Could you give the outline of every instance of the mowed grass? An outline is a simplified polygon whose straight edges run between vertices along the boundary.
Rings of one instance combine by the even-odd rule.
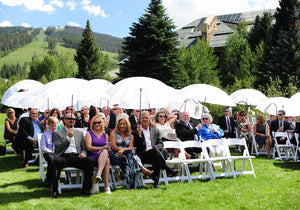
[[[159,189],[154,189],[151,184],[145,189],[140,189],[128,190],[120,189],[113,191],[111,195],[101,193],[87,197],[82,197],[80,189],[68,190],[63,190],[61,195],[56,199],[50,199],[51,189],[43,187],[44,183],[39,178],[38,166],[31,166],[26,170],[22,168],[22,163],[20,156],[12,155],[0,156],[0,209],[110,209],[300,209],[300,167],[299,163],[278,161],[264,157],[259,157],[253,160],[256,178],[251,175],[238,176],[236,179],[232,178],[219,178],[214,181],[202,180],[194,180],[190,183],[184,182],[180,182],[172,183],[166,186],[161,184]],[[4,124],[5,114],[0,114],[1,126]],[[3,142],[3,133],[1,137]],[[239,167],[240,163],[235,165]]]

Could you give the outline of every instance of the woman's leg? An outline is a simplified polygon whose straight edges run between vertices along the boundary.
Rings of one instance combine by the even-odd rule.
[[[102,174],[102,172],[104,168],[106,165],[106,164],[108,157],[108,151],[105,149],[104,149],[99,156],[98,161],[98,169],[97,174]]]
[[[110,164],[110,159],[108,158],[107,157],[103,173],[104,183],[105,187],[109,187],[109,180]]]
[[[272,140],[271,142],[271,137],[270,134],[266,140],[266,148],[268,157],[270,157],[270,148]]]

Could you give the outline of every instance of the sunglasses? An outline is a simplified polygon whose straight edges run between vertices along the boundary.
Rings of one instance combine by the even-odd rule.
[[[159,116],[160,117],[162,117],[166,118],[166,116],[160,115]]]
[[[117,108],[113,108],[112,110],[117,110]]]
[[[67,120],[74,121],[77,119],[75,118],[66,118]]]
[[[278,116],[282,116],[282,114],[278,114]]]
[[[47,114],[50,112],[45,112]]]
[[[202,118],[202,120],[208,120],[208,118]]]
[[[239,115],[242,116],[247,116],[245,115]]]
[[[100,124],[101,124],[101,121],[97,122],[92,123],[95,125]]]
[[[9,114],[15,113],[13,112],[9,112]]]

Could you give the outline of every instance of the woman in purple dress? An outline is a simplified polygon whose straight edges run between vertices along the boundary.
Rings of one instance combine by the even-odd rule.
[[[103,192],[110,194],[111,192],[109,185],[109,179],[110,161],[108,153],[110,149],[110,148],[107,144],[108,139],[108,135],[104,132],[104,124],[100,115],[97,115],[92,118],[91,123],[91,130],[87,131],[85,139],[86,146],[88,151],[87,157],[89,157],[93,159],[95,164],[98,168],[95,180],[96,183],[102,181],[102,174],[105,187]]]

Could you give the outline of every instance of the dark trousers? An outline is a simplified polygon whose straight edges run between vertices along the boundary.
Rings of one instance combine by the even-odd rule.
[[[53,155],[52,155],[49,153],[44,153],[43,155],[45,159],[46,160],[48,165],[47,168],[46,179],[46,183],[47,183],[51,184],[52,182],[53,166],[52,167],[53,161]]]
[[[24,165],[24,166],[29,163],[27,162],[32,159],[32,155],[34,148],[34,147],[36,144],[31,140],[26,139],[24,144],[22,148],[23,149],[25,149]]]
[[[140,157],[142,162],[152,164],[153,168],[153,177],[159,178],[160,170],[161,169],[165,169],[169,170],[169,168],[166,164],[166,162],[162,155],[157,148],[153,148],[147,151],[146,150],[142,152]]]
[[[53,187],[53,191],[57,191],[58,189],[58,181],[60,177],[61,171],[63,168],[68,167],[73,167],[78,168],[82,170],[84,174],[84,179],[83,183],[82,190],[87,190],[91,189],[93,172],[94,162],[92,159],[87,157],[83,158],[79,158],[79,154],[69,153],[67,154],[63,154],[59,157],[54,157],[52,167],[53,165],[53,181],[52,185]]]

